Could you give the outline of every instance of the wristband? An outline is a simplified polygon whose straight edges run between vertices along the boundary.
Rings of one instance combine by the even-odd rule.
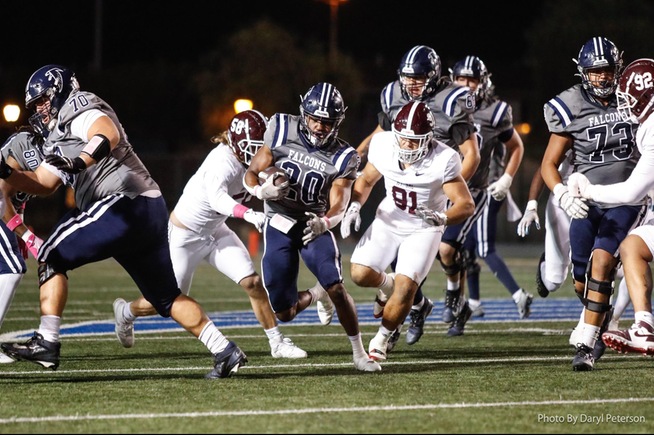
[[[330,229],[331,229],[330,221],[328,217],[327,216],[323,216],[324,221],[325,220],[327,228]]]
[[[241,204],[236,204],[233,209],[232,213],[233,217],[238,218],[243,218],[244,214],[249,210],[249,208]]]
[[[24,222],[19,214],[15,214],[7,223],[6,226],[7,226],[9,230],[14,231],[16,227],[20,226]]]

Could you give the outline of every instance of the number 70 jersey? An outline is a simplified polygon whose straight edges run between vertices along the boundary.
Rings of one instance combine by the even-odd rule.
[[[461,160],[459,155],[454,149],[433,138],[429,150],[424,158],[405,169],[401,167],[396,150],[396,140],[394,132],[381,132],[374,135],[370,144],[368,160],[383,176],[386,193],[377,210],[377,217],[399,229],[409,230],[429,226],[421,218],[415,215],[415,211],[418,205],[423,204],[434,211],[445,212],[448,199],[443,190],[443,184],[457,177],[461,172]]]

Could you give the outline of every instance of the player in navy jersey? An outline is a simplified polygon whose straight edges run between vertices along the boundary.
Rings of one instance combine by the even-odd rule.
[[[355,303],[343,284],[341,256],[334,234],[329,230],[341,222],[350,198],[350,193],[360,161],[357,152],[337,135],[347,108],[339,91],[330,83],[321,82],[311,87],[302,98],[300,116],[278,113],[271,118],[264,137],[264,144],[253,158],[244,178],[244,185],[251,194],[264,201],[264,210],[268,218],[264,227],[264,252],[261,262],[263,284],[268,293],[273,310],[281,321],[288,322],[314,302],[327,297],[334,305],[340,322],[352,344],[354,364],[357,370],[369,372],[382,370],[379,364],[369,357],[362,344]],[[301,259],[317,279],[320,285],[298,293],[297,278]],[[289,180],[278,186],[275,182],[275,175],[269,175],[263,184],[259,185],[260,172],[274,165],[285,172]]]
[[[524,146],[520,137],[513,127],[512,109],[510,105],[496,96],[490,78],[491,74],[481,59],[476,56],[467,56],[450,68],[450,76],[453,83],[471,88],[476,100],[474,119],[480,146],[481,163],[475,173],[468,183],[469,188],[481,199],[476,210],[477,220],[468,220],[467,225],[462,225],[458,232],[452,231],[450,237],[453,242],[463,243],[463,266],[469,286],[469,306],[473,313],[483,314],[479,293],[479,267],[475,259],[477,255],[485,260],[492,272],[505,286],[512,296],[521,319],[530,316],[530,307],[533,297],[518,285],[503,260],[495,250],[496,213],[509,195],[512,181],[521,163],[524,151]],[[456,295],[448,293],[447,301],[456,305]],[[498,173],[491,178],[491,168]]]
[[[37,259],[39,249],[44,241],[36,235],[23,223],[25,206],[31,195],[17,191],[4,180],[0,180],[0,189],[2,193],[1,207],[3,219],[0,228],[5,235],[0,243],[0,299],[0,328],[12,301],[17,288],[26,270],[25,262],[30,254]],[[43,158],[42,150],[43,138],[32,126],[23,126],[6,140],[1,149],[2,157],[11,167],[17,169],[34,170],[41,162]],[[13,363],[15,360],[0,352],[0,363]]]
[[[44,147],[46,158],[33,172],[13,170],[3,159],[0,163],[0,176],[22,192],[47,196],[64,184],[74,187],[76,207],[61,219],[38,253],[41,309],[41,323],[31,339],[23,343],[2,343],[1,349],[10,356],[56,370],[60,362],[60,347],[59,334],[68,291],[68,271],[96,261],[113,258],[129,273],[143,295],[163,317],[171,317],[192,334],[201,340],[214,356],[214,369],[207,374],[208,379],[229,377],[247,362],[245,354],[219,331],[196,301],[181,292],[177,285],[170,257],[167,229],[168,211],[160,189],[134,151],[113,109],[103,100],[93,93],[81,90],[73,70],[57,65],[46,65],[33,73],[26,86],[26,107],[38,114],[49,132]]]
[[[550,131],[550,139],[541,163],[541,175],[561,207],[572,219],[569,230],[571,246],[572,274],[576,293],[585,308],[583,324],[572,365],[574,371],[593,371],[595,362],[603,353],[604,347],[599,337],[609,322],[619,246],[628,233],[644,216],[646,209],[646,198],[640,198],[617,206],[595,201],[586,201],[574,196],[563,183],[559,167],[570,149],[573,153],[573,172],[582,172],[593,184],[611,184],[625,181],[634,169],[639,155],[635,145],[636,123],[623,120],[618,113],[615,92],[622,68],[622,56],[615,44],[604,37],[593,37],[583,45],[576,60],[581,82],[564,91],[547,102],[544,107],[544,117]]]
[[[622,118],[640,124],[635,138],[641,155],[633,172],[624,182],[610,185],[591,184],[589,180],[584,174],[578,173],[571,175],[569,182],[570,190],[589,200],[617,204],[634,201],[652,194],[654,184],[654,59],[642,58],[634,61],[626,67],[620,78],[616,94],[618,101],[618,110]],[[620,352],[636,352],[654,357],[654,318],[652,314],[652,275],[650,265],[654,258],[654,221],[650,214],[648,222],[630,232],[620,246],[620,254],[629,293],[634,305],[634,323],[629,329],[621,330],[610,328],[602,336],[603,341],[610,347]]]
[[[423,101],[430,109],[434,117],[434,137],[458,151],[462,158],[462,167],[461,174],[466,181],[472,177],[479,164],[479,146],[472,117],[474,106],[474,98],[466,87],[458,86],[452,83],[447,75],[441,75],[441,59],[433,48],[423,45],[416,45],[404,54],[397,70],[398,78],[384,87],[380,96],[381,110],[378,115],[378,125],[372,133],[362,141],[356,150],[364,160],[367,156],[368,149],[372,136],[376,133],[390,130],[397,114],[409,101]],[[423,334],[425,320],[433,308],[433,303],[422,294],[422,283],[417,290],[410,315],[411,322],[407,331],[406,340],[408,344],[415,344]],[[390,294],[380,289],[375,300],[374,311],[377,318],[382,316],[384,305]],[[402,324],[389,342],[389,352],[399,338]]]

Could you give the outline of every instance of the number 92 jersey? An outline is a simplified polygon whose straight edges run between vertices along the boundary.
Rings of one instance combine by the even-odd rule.
[[[612,97],[609,104],[605,106],[592,100],[583,89],[581,84],[577,84],[548,101],[544,107],[545,120],[551,133],[572,135],[573,141],[573,171],[583,173],[594,184],[612,184],[624,181],[628,178],[636,164],[639,154],[635,142],[636,124],[623,121],[617,111],[616,98]]]

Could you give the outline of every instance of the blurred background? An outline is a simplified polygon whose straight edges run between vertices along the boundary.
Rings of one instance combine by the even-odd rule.
[[[45,64],[61,64],[74,70],[83,89],[96,93],[115,109],[134,147],[160,185],[172,210],[185,184],[212,146],[208,138],[224,130],[235,111],[234,104],[237,99],[247,99],[268,117],[277,112],[297,114],[301,95],[314,83],[330,80],[341,92],[348,108],[340,135],[355,147],[375,128],[381,88],[397,78],[397,68],[402,55],[416,44],[432,46],[441,58],[443,75],[458,59],[473,53],[486,62],[499,96],[513,106],[514,122],[525,144],[525,158],[511,190],[520,209],[526,205],[529,184],[549,139],[542,115],[543,103],[579,81],[573,61],[582,45],[593,36],[607,36],[623,53],[625,64],[639,57],[654,57],[654,2],[647,0],[562,0],[522,2],[518,8],[509,9],[502,3],[482,1],[453,2],[405,0],[285,0],[258,2],[209,1],[189,0],[172,6],[149,0],[32,0],[0,2],[0,14],[5,41],[0,56],[0,104],[4,111],[0,121],[0,141],[4,141],[29,116],[24,110],[24,88],[31,73]],[[71,204],[63,190],[52,197],[33,199],[27,209],[27,221],[44,236]],[[540,243],[543,230],[520,240],[515,234],[515,223],[502,222],[497,239],[501,242]],[[374,207],[369,207],[363,218],[372,219]],[[3,109],[14,107],[15,118]]]

